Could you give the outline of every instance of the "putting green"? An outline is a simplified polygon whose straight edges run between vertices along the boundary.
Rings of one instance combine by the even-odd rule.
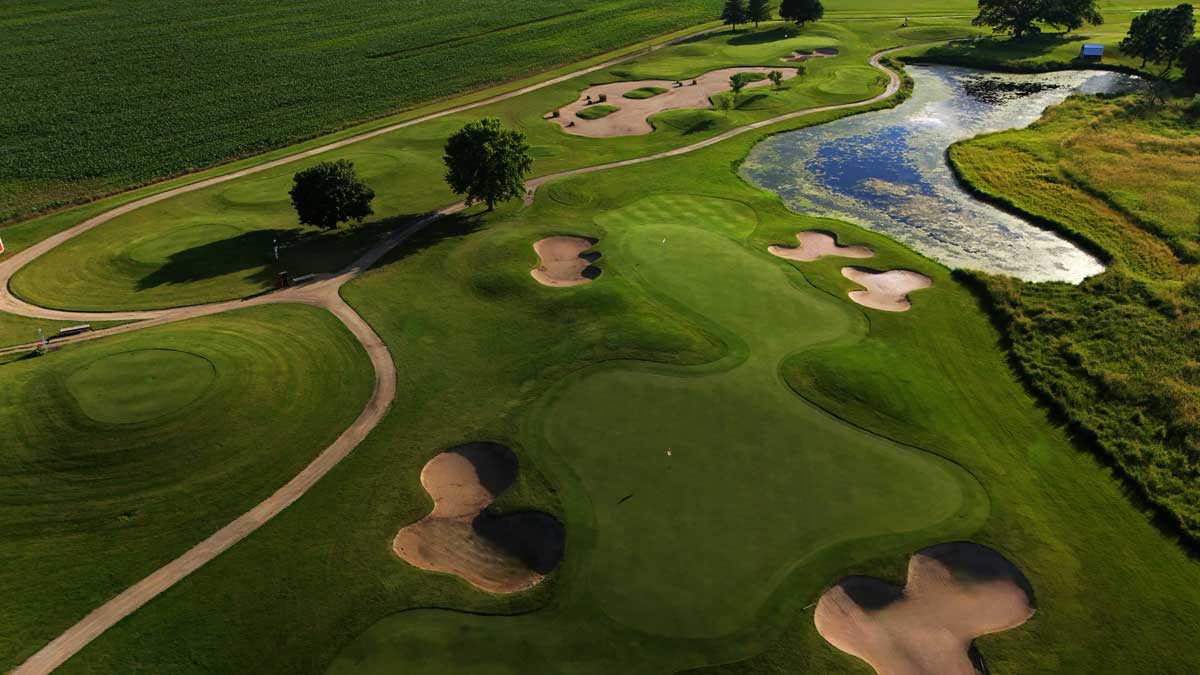
[[[609,362],[569,377],[550,389],[530,413],[524,441],[582,492],[588,513],[570,512],[567,527],[584,562],[563,569],[576,591],[546,610],[518,617],[479,617],[438,610],[404,612],[382,620],[346,647],[332,664],[329,673],[385,673],[402,663],[406,673],[520,673],[539,663],[549,672],[573,662],[572,672],[670,672],[685,666],[697,651],[762,625],[793,572],[845,545],[876,553],[897,542],[970,532],[986,518],[989,503],[979,483],[961,467],[938,456],[879,437],[834,418],[798,398],[780,378],[779,367],[791,354],[830,343],[853,344],[866,332],[862,314],[850,302],[792,282],[785,267],[736,243],[734,236],[754,227],[755,211],[737,200],[659,193],[595,217],[606,230],[606,260],[611,270],[723,338],[730,350],[717,362],[685,367],[630,361]],[[595,650],[578,644],[583,638],[600,641],[659,641],[653,659],[616,654],[582,664],[570,655]],[[656,224],[660,220],[692,223],[688,225]],[[579,534],[594,527],[594,539]]]
[[[797,292],[782,270],[716,234],[679,226],[647,226],[623,230],[610,257],[636,269],[642,285],[690,313],[717,323],[734,352],[719,363],[684,369],[625,363],[595,369],[558,389],[543,415],[546,442],[579,474],[594,507],[600,533],[591,569],[601,608],[615,620],[648,633],[678,637],[718,637],[745,627],[794,564],[811,553],[840,542],[896,532],[917,531],[966,514],[967,504],[980,500],[975,482],[958,467],[930,454],[888,442],[837,421],[803,402],[778,380],[778,364],[793,351],[861,332],[861,317],[846,305],[819,294]],[[733,493],[734,499],[696,498]]]
[[[139,349],[131,351],[104,356],[71,373],[66,379],[66,387],[87,416],[97,421],[114,424],[127,424],[152,420],[183,409],[202,397],[216,381],[216,367],[206,358],[189,352],[165,349]]]

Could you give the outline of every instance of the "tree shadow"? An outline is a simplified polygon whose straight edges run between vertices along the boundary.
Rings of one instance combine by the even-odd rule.
[[[972,39],[951,41],[950,43],[930,48],[920,60],[927,59],[940,62],[957,61],[971,63],[1028,60],[1047,55],[1066,44],[1082,42],[1088,39],[1083,35],[1056,33],[1042,33],[1018,38],[993,36]]]
[[[295,227],[290,229],[267,229],[244,232],[232,237],[198,246],[171,254],[165,263],[139,280],[136,287],[139,291],[170,285],[191,283],[242,272],[248,273],[243,279],[268,287],[278,272],[286,270],[296,275],[337,271],[347,266],[384,236],[397,229],[405,226],[420,214],[405,214],[357,225],[330,230]],[[277,243],[279,248],[279,260],[274,259],[274,248]]]
[[[482,229],[485,224],[483,216],[485,212],[480,211],[475,213],[460,213],[444,216],[414,235],[402,244],[394,248],[373,265],[372,270],[399,262],[410,256],[435,246],[445,240],[466,236]]]
[[[732,46],[755,45],[767,43],[787,39],[791,36],[795,29],[788,26],[779,26],[766,30],[754,30],[750,32],[741,33],[727,40],[727,44]]]
[[[272,275],[272,248],[274,240],[288,237],[294,230],[268,229],[245,232],[229,238],[205,244],[170,254],[165,263],[138,281],[137,290],[141,291],[168,285],[183,284],[209,279],[243,271],[252,271],[248,278],[256,282],[266,283]]]

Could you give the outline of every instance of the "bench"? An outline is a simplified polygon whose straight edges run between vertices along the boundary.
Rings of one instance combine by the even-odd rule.
[[[54,336],[50,339],[68,337],[92,330],[90,324],[82,324],[63,328]]]

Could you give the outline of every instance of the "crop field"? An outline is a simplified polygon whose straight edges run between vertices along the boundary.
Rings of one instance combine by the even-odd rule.
[[[524,0],[499,3],[456,0],[434,3],[374,0],[333,5],[323,0],[306,0],[282,5],[235,0],[202,4],[141,0],[101,4],[69,0],[5,3],[0,46],[0,75],[7,87],[0,109],[0,138],[5,138],[5,152],[0,153],[0,221],[38,209],[63,204],[293,142],[363,120],[481,86],[499,83],[713,18],[710,2],[686,0],[665,5],[649,0]]]
[[[19,89],[0,125],[15,152],[0,157],[0,218],[306,139],[286,149],[4,226],[3,300],[0,346],[60,328],[71,309],[138,323],[40,354],[0,356],[0,671],[54,657],[55,673],[379,675],[767,675],[872,672],[818,629],[815,607],[845,575],[871,575],[901,585],[913,551],[958,540],[993,548],[1028,577],[1028,622],[974,640],[989,673],[1189,673],[1200,660],[1200,561],[1183,541],[1200,531],[1195,475],[1200,239],[1196,120],[1179,100],[1148,108],[1140,96],[1071,98],[1030,127],[953,144],[948,157],[968,190],[1100,253],[1109,269],[1079,284],[1033,283],[952,269],[880,233],[795,206],[743,179],[738,166],[762,140],[862,113],[884,115],[926,81],[897,74],[895,56],[1033,70],[1070,63],[1075,36],[943,43],[977,35],[971,1],[831,0],[825,20],[801,28],[779,22],[696,35],[621,62],[493,101],[475,88],[549,71],[571,58],[597,65],[606,51],[713,17],[712,1],[554,0],[548,3],[294,2],[285,10],[238,1],[175,7],[153,0],[99,6],[61,1],[17,4],[0,22],[20,39],[0,47]],[[675,109],[651,115],[652,133],[601,138],[569,134],[547,117],[593,85],[635,80],[687,80],[726,66],[791,67],[795,51],[823,49],[796,78],[743,93],[730,110]],[[457,210],[442,175],[445,139],[463,125],[487,116],[526,134],[537,182],[527,199]],[[364,223],[327,231],[298,226],[287,192],[296,171],[330,159],[350,159],[377,196]],[[350,136],[344,125],[417,106],[422,112],[490,99],[325,152],[160,197],[65,238],[54,235],[142,197]],[[502,565],[523,565],[521,544],[483,528],[533,513],[555,521],[559,560],[503,593],[478,582]],[[465,447],[509,449],[516,464],[492,475],[480,463],[440,476],[428,467]],[[888,311],[864,301],[890,273],[924,281]],[[1080,34],[1114,45],[1136,5],[1102,2],[1109,24]],[[81,35],[72,73],[44,46]],[[891,136],[856,146],[865,155],[923,137]],[[273,290],[279,272],[334,273]],[[802,235],[830,240],[831,255],[810,258]],[[969,571],[945,570],[965,586],[996,581]],[[417,231],[407,227],[436,209],[447,214]],[[228,548],[209,543],[231,529],[242,533]],[[606,101],[623,108],[661,90]],[[934,120],[953,106],[920,108]]]

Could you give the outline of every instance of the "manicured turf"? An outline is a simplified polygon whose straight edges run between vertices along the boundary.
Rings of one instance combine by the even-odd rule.
[[[38,304],[69,309],[155,308],[241,297],[268,289],[276,271],[284,268],[296,274],[334,270],[348,262],[381,231],[397,226],[411,216],[456,201],[442,180],[442,148],[447,136],[466,122],[490,114],[528,133],[538,174],[647,154],[687,144],[782,111],[864,99],[884,89],[884,76],[864,64],[869,53],[898,43],[896,22],[890,21],[813,25],[799,32],[767,23],[757,32],[721,33],[659,50],[627,63],[501,103],[401,130],[330,153],[138,209],[63,245],[21,271],[12,281],[14,292]],[[542,115],[576,98],[580,90],[592,84],[627,79],[686,79],[719,67],[739,65],[781,66],[779,59],[796,49],[838,45],[840,57],[812,61],[802,79],[769,94],[770,105],[747,105],[726,115],[713,111],[673,110],[651,118],[659,130],[647,136],[598,139],[569,135]],[[377,193],[374,219],[354,230],[325,233],[299,228],[286,196],[294,171],[334,156],[350,159]],[[43,227],[37,220],[20,226],[25,232],[49,232],[62,226],[63,216],[54,216]],[[281,250],[281,262],[271,260],[271,241],[297,241]],[[953,20],[962,35],[975,32],[961,20]],[[184,249],[183,240],[192,238],[196,245]]]
[[[576,113],[577,117],[587,120],[593,120],[602,118],[619,110],[617,106],[605,104],[598,104],[586,108]]]
[[[493,214],[445,221],[348,286],[346,296],[378,329],[400,362],[399,404],[363,446],[280,518],[106,634],[67,665],[63,672],[323,672],[334,658],[332,672],[521,673],[670,672],[743,659],[727,672],[857,672],[855,662],[820,641],[804,608],[835,578],[852,570],[897,577],[911,550],[965,535],[997,548],[1023,568],[1037,591],[1040,611],[1026,626],[980,642],[996,672],[1185,672],[1195,660],[1200,567],[1153,527],[1102,466],[1070,444],[1017,383],[976,300],[944,270],[881,237],[845,225],[788,214],[776,198],[748,187],[728,168],[751,146],[748,137],[675,158],[548,185],[530,210],[511,205]],[[421,517],[430,506],[416,478],[424,461],[446,447],[481,438],[503,442],[519,452],[522,479],[500,507],[546,509],[565,521],[569,539],[564,564],[545,586],[515,597],[488,596],[449,576],[423,573],[394,558],[387,545],[400,527]],[[879,252],[871,267],[915,269],[936,279],[905,314],[869,313],[848,301],[838,259],[798,267],[768,256],[765,247],[813,226],[836,231],[844,243],[867,243]],[[540,287],[527,274],[537,260],[529,245],[545,235],[565,233],[596,237],[602,276],[573,290]],[[932,525],[953,509],[955,464],[979,481],[988,503],[965,510],[978,517]]]
[[[634,89],[623,94],[623,98],[636,99],[647,99],[667,92],[667,88],[652,86],[647,86]]]
[[[329,313],[301,305],[275,305],[179,323],[66,347],[41,357],[0,365],[0,422],[5,438],[0,447],[0,588],[4,589],[4,610],[0,615],[0,669],[11,667],[104,601],[172,559],[276,490],[339,434],[357,416],[371,389],[374,374],[359,344]]]
[[[134,184],[307,138],[361,120],[517,77],[715,18],[708,0],[686,0],[666,6],[650,0],[559,0],[492,2],[446,0],[433,7],[417,1],[371,1],[342,5],[323,0],[304,0],[285,7],[242,0],[186,7],[162,0],[132,0],[114,5],[92,6],[69,0],[5,3],[5,38],[0,45],[0,69],[8,86],[0,120],[6,151],[0,155],[0,219],[36,208],[102,194]]]

